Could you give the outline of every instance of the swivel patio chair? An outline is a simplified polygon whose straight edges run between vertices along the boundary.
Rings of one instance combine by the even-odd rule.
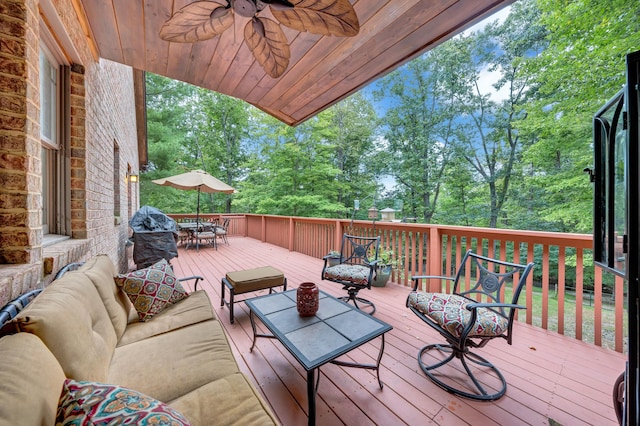
[[[443,336],[447,344],[434,343],[424,346],[418,353],[418,362],[422,370],[435,384],[454,394],[475,400],[489,401],[498,399],[505,394],[507,385],[505,378],[493,364],[471,350],[481,348],[494,338],[505,338],[508,344],[512,343],[513,323],[517,309],[526,308],[517,304],[520,293],[525,284],[534,264],[521,265],[480,256],[469,250],[463,257],[455,277],[433,276],[413,276],[413,290],[407,298],[406,306],[423,321]],[[442,286],[442,280],[453,281],[452,293],[431,293],[419,291],[419,283],[431,279],[439,280],[438,285]],[[507,304],[502,300],[511,300]]]
[[[348,295],[339,298],[346,302],[352,302],[358,309],[362,309],[360,305],[370,310],[369,314],[373,314],[376,309],[374,303],[364,298],[358,296],[358,292],[363,289],[370,289],[378,260],[380,237],[362,237],[349,235],[345,233],[342,240],[341,246],[339,263],[333,266],[328,264],[329,255],[324,257],[324,265],[321,276],[323,280],[327,280],[339,283],[343,285],[343,289],[347,291]]]

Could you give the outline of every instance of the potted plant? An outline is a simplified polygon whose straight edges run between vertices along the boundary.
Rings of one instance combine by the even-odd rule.
[[[334,250],[330,250],[328,254],[323,258],[327,260],[328,266],[331,267],[340,264],[341,254],[339,251]]]
[[[389,249],[384,248],[379,250],[378,257],[378,262],[376,266],[376,271],[375,276],[372,282],[372,286],[379,287],[384,287],[389,280],[392,272],[398,265],[398,260],[394,258],[395,252]]]

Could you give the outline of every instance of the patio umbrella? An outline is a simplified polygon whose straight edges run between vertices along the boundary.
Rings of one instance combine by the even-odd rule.
[[[154,183],[163,186],[168,186],[183,190],[198,190],[196,223],[199,223],[200,192],[213,193],[220,192],[230,194],[236,191],[235,189],[206,172],[202,170],[194,170],[192,171],[151,181]]]

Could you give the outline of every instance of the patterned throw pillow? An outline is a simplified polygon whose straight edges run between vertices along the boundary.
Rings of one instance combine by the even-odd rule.
[[[163,259],[150,267],[134,271],[114,278],[116,285],[122,289],[127,295],[138,313],[139,319],[144,322],[149,320],[154,316],[169,306],[187,297],[188,295],[175,276],[171,267],[165,259]]]
[[[64,383],[59,402],[56,419],[56,426],[61,425],[67,426],[92,425],[158,425],[176,426],[190,425],[189,421],[181,414],[169,406],[153,398],[135,391],[117,386],[93,382],[85,382],[66,379]]]

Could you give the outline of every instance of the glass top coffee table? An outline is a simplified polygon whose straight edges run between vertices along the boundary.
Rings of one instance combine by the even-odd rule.
[[[320,290],[319,310],[314,317],[301,317],[298,313],[296,305],[296,289],[258,297],[245,301],[250,309],[250,318],[254,337],[250,351],[252,351],[258,337],[277,338],[307,371],[308,425],[315,425],[315,400],[320,374],[315,380],[315,370],[327,363],[332,363],[337,365],[375,370],[380,388],[384,386],[380,380],[379,367],[384,350],[384,334],[392,329],[393,327]],[[383,337],[376,364],[362,364],[335,360],[339,357],[379,336]],[[255,317],[257,316],[272,334],[261,334],[256,331]]]

